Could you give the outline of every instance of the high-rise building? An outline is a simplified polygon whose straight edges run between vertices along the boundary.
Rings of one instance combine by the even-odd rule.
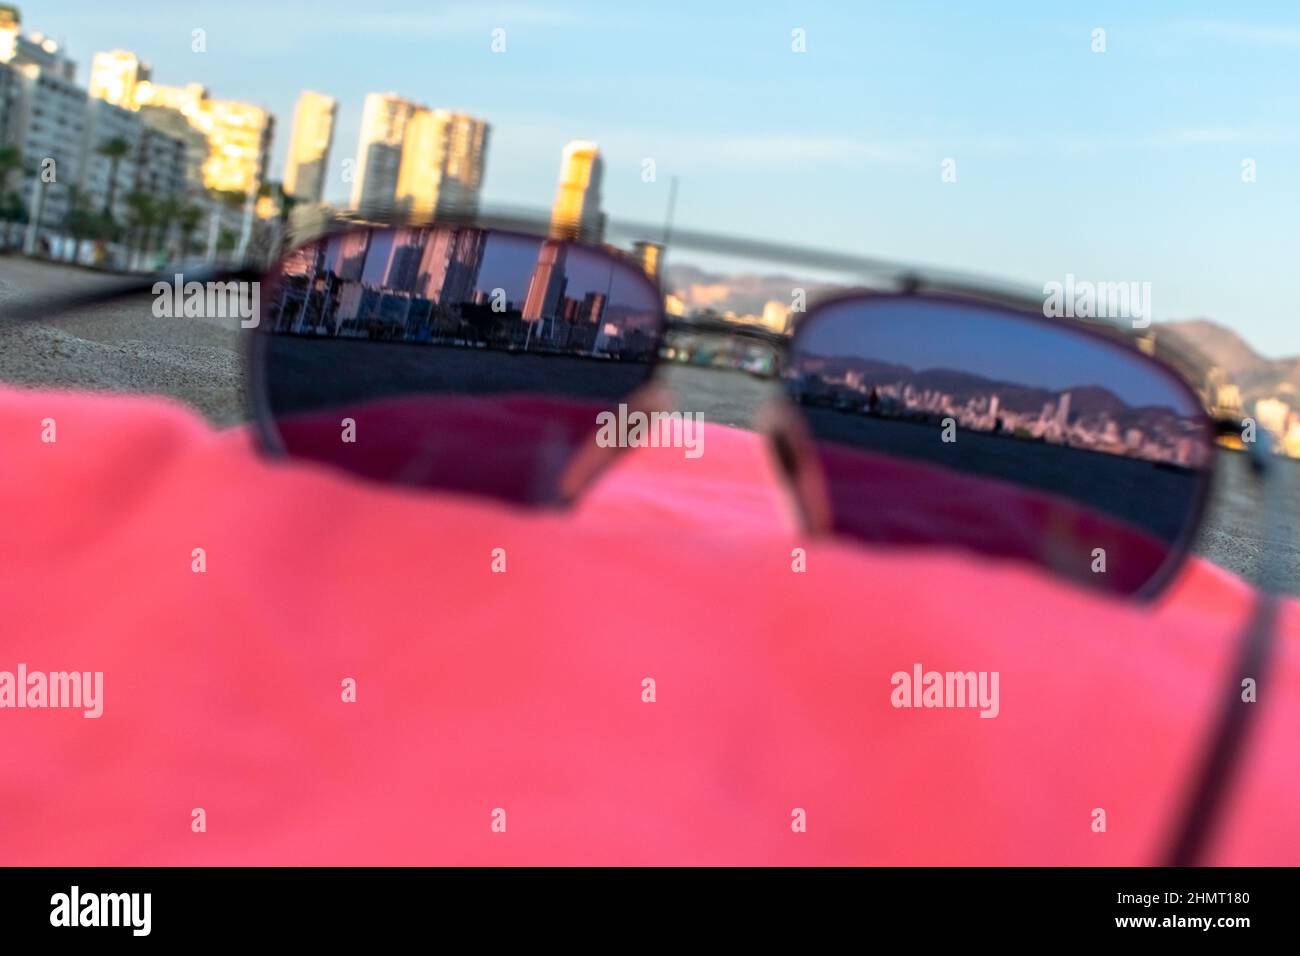
[[[420,110],[414,113],[405,130],[399,173],[393,197],[397,208],[408,215],[425,218],[451,211],[471,213],[477,209],[488,130],[487,123],[469,116],[444,110]]]
[[[586,293],[577,311],[577,321],[598,325],[602,321],[606,302],[606,293],[592,291]]]
[[[187,165],[196,170],[203,188],[248,194],[254,191],[265,177],[274,128],[274,117],[261,107],[236,101],[212,99],[201,83],[173,86],[151,82],[148,70],[132,52],[118,50],[96,55],[90,96],[145,114],[144,120],[157,131],[186,140]],[[177,114],[204,138],[203,148],[183,132],[173,114]]]
[[[434,112],[442,128],[443,147],[437,155],[440,173],[433,205],[435,212],[458,210],[472,213],[477,211],[483,178],[490,127],[486,122],[464,114],[438,110]]]
[[[178,110],[163,106],[143,105],[138,112],[147,130],[183,144],[183,163],[184,191],[197,194],[204,189],[204,167],[210,154],[210,148],[207,137],[192,125],[186,116]]]
[[[93,57],[87,95],[93,100],[100,100],[133,111],[136,107],[137,91],[141,83],[150,81],[150,68],[133,52],[122,50],[97,52]]]
[[[274,117],[262,108],[238,101],[203,99],[196,116],[190,118],[193,125],[206,135],[210,149],[208,158],[203,167],[204,183],[210,189],[248,194],[254,192],[265,177],[274,127]]]
[[[415,217],[426,217],[451,210],[473,210],[477,207],[483,174],[489,128],[485,122],[463,114],[431,109],[389,93],[368,95],[365,103],[351,203],[354,208],[373,213],[396,209]]]
[[[565,287],[565,272],[566,246],[557,240],[546,240],[541,245],[537,262],[530,278],[522,313],[523,320],[529,322],[555,318],[562,303]]]
[[[46,69],[33,61],[7,67],[6,97],[9,101],[6,136],[9,144],[15,146],[28,161],[21,173],[10,178],[9,189],[18,193],[38,227],[54,229],[60,226],[68,210],[71,197],[69,186],[76,185],[83,162],[87,103],[85,91],[58,69]]]
[[[80,161],[76,174],[75,183],[91,201],[96,213],[103,211],[111,193],[113,202],[112,217],[118,223],[126,222],[129,212],[127,197],[134,191],[141,168],[141,147],[143,132],[143,123],[137,114],[102,100],[90,99],[85,104],[85,119]],[[115,159],[101,154],[99,150],[113,140],[120,140],[128,146],[125,154]]]
[[[423,297],[440,304],[456,304],[470,301],[476,289],[486,242],[486,233],[478,229],[437,228],[432,231],[426,243],[420,265],[416,291]]]
[[[75,63],[67,58],[57,42],[39,32],[34,32],[24,37],[21,32],[21,17],[17,6],[3,3],[0,7],[0,62],[14,66],[33,65],[70,82],[75,81]]]
[[[287,160],[284,181],[285,192],[302,202],[321,203],[338,107],[336,99],[311,91],[303,91],[297,102]]]
[[[413,116],[424,108],[393,93],[376,94],[366,96],[358,145],[351,201],[352,208],[379,211],[389,209],[394,201],[402,159],[404,139],[407,125]]]
[[[374,246],[366,261],[361,278],[365,284],[388,291],[413,292],[416,282],[424,238],[424,230],[397,229],[383,236],[384,241]]]
[[[174,86],[154,83],[147,79],[136,84],[134,96],[130,108],[137,109],[147,106],[160,107],[175,110],[189,118],[195,116],[208,96],[208,91],[202,84],[192,83],[181,86]]]
[[[181,197],[192,191],[194,187],[191,177],[190,144],[185,137],[174,135],[153,126],[144,119],[144,113],[134,114],[141,117],[141,132],[139,154],[134,189],[158,197]]]
[[[551,228],[552,236],[558,238],[580,239],[587,242],[598,243],[603,240],[604,216],[600,208],[603,162],[596,142],[578,140],[568,143],[563,151],[559,183],[552,213]]]
[[[657,284],[660,280],[660,276],[663,248],[662,244],[649,241],[639,241],[634,243],[634,256],[647,276]]]

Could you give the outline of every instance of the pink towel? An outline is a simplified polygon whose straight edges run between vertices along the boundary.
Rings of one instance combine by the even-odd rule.
[[[101,717],[75,707],[0,708],[0,865],[357,864],[1139,864],[1156,862],[1216,713],[1252,592],[1238,579],[1196,560],[1154,609],[1080,592],[1021,565],[937,550],[877,550],[799,534],[758,436],[708,425],[704,456],[689,460],[679,448],[627,453],[570,514],[522,511],[457,496],[401,493],[314,468],[265,462],[242,432],[216,433],[188,412],[158,400],[5,390],[0,401],[0,673],[102,673]],[[1300,603],[1288,602],[1273,670],[1259,685],[1258,717],[1210,862],[1300,865]],[[998,707],[900,707],[897,677],[920,671],[998,673]]]

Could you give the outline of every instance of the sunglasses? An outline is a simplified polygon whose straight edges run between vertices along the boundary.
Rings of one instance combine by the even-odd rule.
[[[1187,556],[1206,506],[1213,473],[1216,428],[1195,392],[1174,369],[1111,333],[967,293],[871,291],[841,293],[798,315],[792,336],[771,336],[782,394],[763,410],[763,423],[807,528],[885,547],[942,547],[1027,563],[1092,589],[1145,599],[1159,592]],[[620,253],[568,240],[462,224],[418,227],[361,226],[307,243],[276,263],[260,284],[260,317],[250,355],[253,414],[264,446],[278,455],[323,464],[375,482],[489,497],[524,506],[565,506],[627,445],[610,443],[600,426],[622,406],[648,414],[658,397],[656,370],[667,332],[690,333],[691,323],[665,315],[663,292],[636,262]]]
[[[104,311],[149,291],[154,315],[238,317],[247,330],[250,406],[256,433],[268,453],[325,466],[387,485],[491,498],[525,507],[562,507],[576,500],[628,443],[602,440],[613,417],[662,410],[661,355],[690,351],[698,337],[724,333],[768,348],[775,389],[759,420],[807,529],[887,548],[947,548],[1025,565],[1111,596],[1149,601],[1167,585],[1187,557],[1205,510],[1213,477],[1215,436],[1238,426],[1212,420],[1184,375],[1120,327],[1045,317],[1042,300],[933,271],[922,273],[880,261],[678,230],[672,247],[868,276],[873,286],[822,296],[780,331],[666,312],[664,291],[642,262],[615,249],[556,236],[546,216],[474,212],[421,225],[339,221],[269,266],[159,282],[150,278],[8,307],[3,326],[88,307]],[[1206,846],[1254,712],[1239,701],[1241,675],[1264,678],[1279,614],[1274,566],[1239,641],[1238,654],[1164,859],[1177,866],[1195,862]],[[1266,432],[1249,449],[1256,474],[1275,476]],[[1265,484],[1264,522],[1285,497],[1281,479]],[[661,414],[671,443],[684,417]],[[652,235],[652,226],[622,223],[629,236]]]

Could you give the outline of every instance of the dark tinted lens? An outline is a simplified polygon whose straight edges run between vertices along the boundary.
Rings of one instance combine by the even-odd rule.
[[[664,321],[657,289],[637,269],[613,255],[561,241],[462,227],[358,230],[313,243],[286,258],[264,284],[262,319],[254,358],[260,381],[254,383],[264,429],[290,456],[317,460],[375,480],[537,502],[554,500],[560,479],[576,455],[594,440],[597,414],[625,399],[650,377]]]
[[[953,545],[992,555],[1026,559],[1103,590],[1132,594],[1162,581],[1184,552],[1205,495],[1213,449],[1210,424],[1194,393],[1161,364],[1098,333],[988,305],[922,296],[879,296],[839,300],[812,314],[796,336],[786,371],[787,388],[813,435],[836,530],[874,543],[908,545]]]

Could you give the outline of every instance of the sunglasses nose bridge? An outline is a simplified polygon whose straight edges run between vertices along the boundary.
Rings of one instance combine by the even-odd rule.
[[[812,439],[796,411],[784,394],[777,394],[764,400],[754,416],[755,429],[766,437],[788,494],[805,530],[815,534],[827,533],[832,528],[830,499],[825,481],[812,446]]]

